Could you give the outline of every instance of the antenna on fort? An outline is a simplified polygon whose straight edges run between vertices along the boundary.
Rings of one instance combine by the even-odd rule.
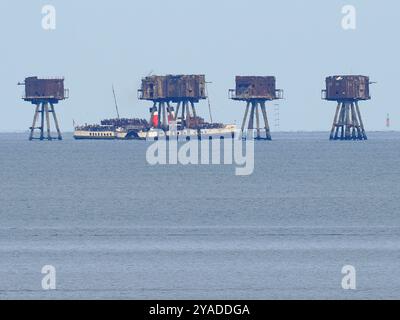
[[[257,130],[256,140],[272,140],[267,114],[266,106],[266,102],[281,99],[283,99],[283,90],[276,89],[276,78],[272,76],[257,77],[255,76],[236,76],[236,89],[229,90],[229,98],[238,101],[245,101],[247,104],[242,126],[241,131],[243,136],[247,125],[248,131],[252,131]],[[264,122],[264,130],[261,130],[260,123],[260,109]],[[250,111],[250,116],[247,123],[247,119]],[[254,123],[254,118],[256,118],[256,126]],[[262,131],[266,131],[263,136]]]
[[[23,83],[19,83],[17,84],[25,86],[25,93],[23,97],[24,101],[30,102],[36,106],[32,127],[30,127],[30,133],[29,140],[52,140],[50,122],[50,114],[52,114],[58,136],[58,140],[62,140],[62,136],[60,130],[55,110],[54,105],[63,100],[68,99],[69,95],[69,90],[64,88],[64,78],[44,79],[39,79],[36,77],[27,77]],[[38,138],[34,136],[35,130],[39,130],[40,134]],[[35,126],[40,115],[39,126]],[[47,130],[45,134],[45,124],[47,124]]]
[[[199,125],[195,105],[201,100],[207,100],[205,84],[205,75],[176,75],[158,76],[154,75],[146,77],[142,81],[141,89],[138,92],[139,100],[153,101],[153,106],[150,110],[151,116],[150,122],[154,128],[158,128],[167,131],[170,122],[175,121],[182,129],[199,129]],[[172,104],[176,102],[176,112]]]
[[[120,117],[118,105],[115,91],[114,86],[115,85],[112,85],[112,89],[114,98],[115,105],[117,114],[117,118],[120,119]]]
[[[358,102],[371,99],[369,91],[369,86],[371,83],[368,76],[363,76],[349,75],[347,76],[332,76],[326,78],[326,89],[322,91],[322,99],[329,101],[335,101],[338,103],[331,131],[330,140],[366,140],[368,139],[366,134]]]

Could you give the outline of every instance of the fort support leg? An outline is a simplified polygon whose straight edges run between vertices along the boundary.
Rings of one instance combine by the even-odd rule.
[[[355,134],[355,129],[354,120],[351,107],[351,104],[348,104],[349,120],[350,123],[349,126],[350,127],[349,130],[350,131],[349,140],[354,140]]]
[[[246,110],[245,113],[242,126],[241,131],[242,136],[243,138],[243,133],[244,133],[247,121],[249,111],[250,107],[250,102],[247,102]]]
[[[342,118],[343,110],[342,104],[340,104],[340,110],[338,120],[336,124],[336,127],[335,140],[338,140],[339,139],[340,129],[341,129],[340,124]]]
[[[58,136],[58,140],[60,140],[61,142],[62,138],[61,132],[59,126],[59,125],[55,111],[54,105],[52,103],[50,104],[51,108],[51,112],[53,115],[55,125]]]
[[[186,127],[186,123],[185,120],[186,122],[185,111],[186,107],[185,102],[182,102],[182,112],[181,116],[182,126],[185,127]]]
[[[342,105],[342,110],[341,114],[340,123],[341,133],[340,140],[344,140],[345,138],[345,132],[346,114],[346,107],[344,102]]]
[[[166,130],[168,126],[167,119],[166,106],[164,102],[162,102],[162,106],[163,118],[163,130]]]
[[[256,107],[255,105],[256,111],[256,118],[257,134],[257,138],[258,140],[261,139],[260,125],[259,108],[259,103],[256,103]]]
[[[352,113],[354,124],[354,140],[362,140],[362,134],[358,118],[357,113],[356,113],[354,104],[353,102],[351,106],[352,112]]]
[[[354,122],[355,120],[353,116],[352,109],[351,110],[352,103],[349,103],[348,107],[349,109],[349,113],[350,123],[349,128],[350,126],[350,135],[349,140],[355,140],[356,135],[355,128],[355,124]]]
[[[182,104],[182,121],[183,127],[185,130],[188,126],[187,117],[187,106],[185,101],[183,101]]]
[[[163,106],[161,102],[159,102],[158,107],[158,117],[159,123],[158,128],[161,129],[162,129],[163,125],[162,113],[163,111]]]
[[[334,128],[335,132],[334,135],[333,140],[337,140],[339,135],[339,128],[338,124],[341,116],[341,105],[339,102],[339,113],[335,123],[334,124],[335,130]]]
[[[161,103],[162,102],[158,103],[158,128],[160,129],[162,126],[162,117],[161,119],[162,113],[162,107]]]
[[[268,119],[267,113],[266,106],[265,102],[261,102],[261,108],[263,115],[265,124],[266,138],[268,140],[272,140],[269,124]]]
[[[367,140],[368,140],[365,130],[361,115],[361,112],[360,111],[358,102],[354,103],[356,104],[356,109],[358,116],[361,128],[362,139]]]
[[[335,133],[337,126],[338,119],[341,105],[340,104],[339,102],[338,104],[335,115],[331,131],[330,140],[334,140],[335,138]]]
[[[353,103],[345,102],[339,102],[338,108],[337,108],[334,121],[332,128],[330,139],[333,140],[367,140],[367,135],[366,135],[358,104],[358,102]]]
[[[49,108],[48,103],[47,102],[44,106],[46,118],[47,130],[47,138],[50,142],[52,140],[50,126]]]
[[[350,107],[350,111],[352,122],[351,135],[351,139],[353,140],[357,140],[357,126],[356,119],[355,115],[353,111],[354,109],[353,105],[352,103]]]
[[[354,103],[351,103],[350,109],[351,108],[352,126],[352,138],[353,140],[357,140],[359,135],[359,127],[357,118],[354,107]]]
[[[345,103],[345,111],[346,115],[345,120],[345,140],[351,140],[351,122],[350,111],[350,107],[349,103]]]
[[[30,129],[30,133],[29,140],[32,141],[34,137],[34,131],[36,127],[36,124],[39,112],[40,106],[40,104],[37,104],[36,107],[33,120],[32,127]]]
[[[45,114],[44,113],[44,109],[45,103],[42,103],[41,106],[41,118],[40,135],[40,140],[44,140],[44,125],[45,117],[44,119]]]
[[[341,103],[339,103],[340,109],[338,118],[335,124],[336,128],[335,131],[335,135],[334,140],[336,140],[340,139],[339,136],[340,131],[342,128],[342,122],[344,111],[343,104]]]
[[[163,102],[160,102],[159,105],[159,124],[158,128],[161,129],[165,128],[164,127],[163,115],[164,107]]]
[[[186,111],[186,125],[187,129],[190,129],[191,127],[191,116],[189,106],[189,102],[186,101],[185,103],[186,109],[185,107]]]
[[[254,122],[255,108],[255,104],[253,101],[251,104],[251,109],[249,123],[248,128],[249,132],[250,130],[254,130]]]

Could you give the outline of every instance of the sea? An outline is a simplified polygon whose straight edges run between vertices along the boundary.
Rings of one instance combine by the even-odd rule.
[[[400,132],[370,132],[368,141],[329,141],[327,132],[275,133],[272,142],[255,142],[254,173],[247,176],[236,176],[234,165],[150,165],[145,157],[150,143],[139,141],[75,141],[71,134],[66,134],[63,141],[29,142],[26,133],[2,133],[0,139],[0,299],[257,299],[400,299]],[[42,272],[44,266],[53,266],[55,291],[42,284],[47,274]],[[342,283],[348,274],[343,273],[345,265],[353,267],[351,282],[357,287],[349,288]]]

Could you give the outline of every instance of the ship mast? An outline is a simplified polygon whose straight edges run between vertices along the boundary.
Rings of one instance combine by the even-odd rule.
[[[118,107],[117,100],[114,88],[114,85],[112,85],[112,88],[114,99],[116,109],[118,120],[120,120],[120,116]]]

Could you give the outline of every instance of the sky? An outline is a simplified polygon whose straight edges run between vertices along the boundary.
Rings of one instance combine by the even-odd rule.
[[[28,76],[50,77],[63,76],[71,98],[55,106],[63,131],[73,131],[73,120],[79,124],[98,122],[102,119],[116,117],[111,86],[115,85],[121,116],[149,118],[150,103],[136,99],[142,78],[150,74],[205,74],[215,122],[241,123],[245,107],[242,103],[228,100],[228,90],[235,87],[235,75],[274,75],[277,79],[277,86],[285,91],[285,100],[269,103],[268,111],[271,124],[274,130],[275,103],[279,103],[280,117],[279,131],[330,131],[336,107],[335,103],[321,100],[321,91],[324,87],[326,75],[355,74],[367,75],[376,83],[371,88],[372,100],[361,103],[363,118],[367,130],[386,130],[386,116],[390,114],[393,130],[400,130],[400,112],[395,94],[398,90],[400,70],[400,48],[398,37],[400,26],[400,2],[393,0],[329,0],[273,0],[151,0],[84,0],[0,0],[0,33],[1,37],[0,64],[1,111],[0,120],[0,132],[26,131],[32,122],[34,107],[22,100],[23,87],[16,85]],[[356,8],[356,30],[342,29],[342,7],[351,4]],[[42,8],[46,4],[56,8],[56,30],[42,29]],[[198,113],[208,120],[208,103],[204,101],[198,105]]]

